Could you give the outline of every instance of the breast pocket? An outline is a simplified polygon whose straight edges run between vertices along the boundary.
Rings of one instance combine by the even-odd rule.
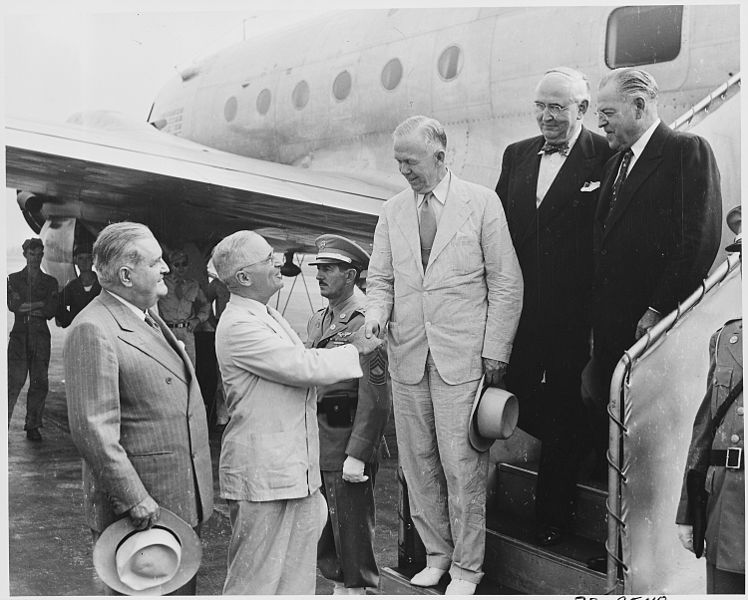
[[[467,274],[483,268],[483,256],[482,249],[479,242],[479,238],[471,233],[457,232],[450,245],[455,269],[459,274]]]

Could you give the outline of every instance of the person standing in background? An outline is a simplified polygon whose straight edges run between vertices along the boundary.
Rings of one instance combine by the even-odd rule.
[[[30,380],[27,396],[25,426],[27,439],[34,442],[42,442],[42,437],[39,430],[43,425],[43,412],[49,386],[48,373],[51,349],[50,333],[47,321],[55,316],[58,304],[58,284],[55,278],[42,272],[41,263],[44,252],[43,241],[37,237],[24,240],[22,247],[27,266],[20,271],[9,275],[7,279],[7,298],[8,310],[14,313],[14,321],[8,344],[8,424],[9,428],[15,404],[28,376]]]
[[[69,326],[73,319],[100,293],[101,289],[97,276],[92,269],[93,262],[92,255],[92,248],[88,245],[76,245],[73,252],[73,261],[78,270],[78,276],[67,283],[60,295],[60,300],[56,317],[58,325],[64,328]]]

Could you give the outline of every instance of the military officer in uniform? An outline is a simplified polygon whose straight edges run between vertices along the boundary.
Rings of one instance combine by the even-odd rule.
[[[319,430],[322,489],[329,507],[329,518],[318,544],[318,566],[323,575],[334,582],[334,594],[364,594],[366,587],[378,588],[379,576],[373,549],[375,511],[373,486],[378,467],[381,439],[391,411],[391,398],[388,390],[386,350],[381,347],[373,353],[361,358],[362,377],[318,388],[317,415]],[[308,324],[306,346],[312,348],[330,348],[348,343],[350,336],[365,323],[365,295],[355,286],[362,270],[368,268],[369,256],[359,245],[339,235],[322,235],[316,239],[318,254],[311,264],[317,266],[317,278],[322,296],[328,299],[328,306],[314,314]]]
[[[696,415],[676,521],[681,542],[687,550],[694,551],[694,525],[698,518],[695,513],[694,497],[701,495],[690,490],[688,485],[689,471],[705,474],[704,491],[709,494],[706,509],[705,549],[707,576],[707,594],[743,594],[745,590],[745,493],[744,470],[744,410],[742,388],[742,319],[732,319],[712,336],[710,343],[710,364],[707,393]],[[736,209],[727,214],[728,223],[735,233],[740,225],[740,213],[731,221]],[[742,252],[742,243],[738,238],[735,243],[727,247],[728,252]]]

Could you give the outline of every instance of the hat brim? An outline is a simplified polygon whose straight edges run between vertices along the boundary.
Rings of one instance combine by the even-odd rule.
[[[484,387],[485,379],[484,375],[480,381],[478,386],[471,411],[468,430],[468,436],[469,442],[474,449],[479,452],[484,452],[490,449],[494,442],[499,439],[508,439],[513,433],[516,428],[518,417],[518,402],[515,396],[507,391],[499,388],[492,388]],[[489,389],[498,390],[506,395],[499,417],[501,434],[498,434],[494,437],[486,437],[479,432],[477,421],[477,412],[484,395]]]
[[[320,264],[342,264],[346,265],[353,266],[352,262],[347,262],[343,260],[339,259],[331,258],[319,258],[307,263],[312,266]]]
[[[202,547],[199,537],[191,526],[171,511],[161,507],[159,519],[153,527],[161,527],[171,532],[179,541],[181,548],[181,558],[178,570],[169,581],[141,590],[135,590],[120,580],[116,565],[116,551],[125,538],[136,531],[129,517],[122,518],[114,522],[102,532],[93,549],[93,564],[98,575],[107,586],[120,593],[133,596],[140,595],[165,595],[177,590],[191,580],[197,572],[202,559]]]

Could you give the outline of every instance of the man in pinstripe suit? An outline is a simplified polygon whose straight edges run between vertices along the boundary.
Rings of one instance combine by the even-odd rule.
[[[95,541],[107,526],[119,518],[129,518],[137,529],[145,529],[158,522],[160,507],[168,508],[199,531],[200,524],[212,515],[213,499],[212,473],[205,410],[194,370],[184,350],[160,317],[149,310],[166,291],[162,276],[169,271],[162,258],[160,246],[148,228],[141,224],[124,222],[107,226],[99,235],[93,247],[94,263],[103,291],[72,321],[63,351],[69,422],[72,437],[83,458],[84,510]],[[173,593],[177,595],[196,594],[195,578]]]

